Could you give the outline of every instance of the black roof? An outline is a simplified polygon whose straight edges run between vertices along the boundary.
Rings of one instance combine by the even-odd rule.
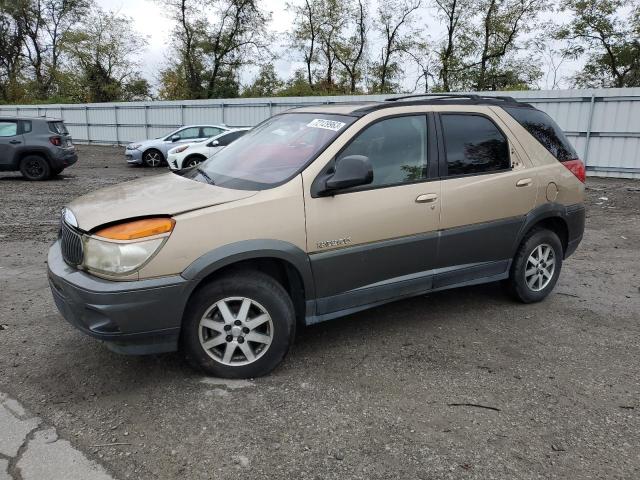
[[[367,105],[354,110],[352,113],[362,115],[381,109],[398,106],[398,104],[407,105],[486,105],[535,108],[528,103],[518,102],[515,98],[508,96],[494,96],[471,94],[429,93],[396,97],[391,97],[382,102]]]

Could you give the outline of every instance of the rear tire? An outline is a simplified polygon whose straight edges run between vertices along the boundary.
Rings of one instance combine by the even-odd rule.
[[[181,346],[187,359],[192,366],[212,376],[227,378],[253,378],[268,374],[284,359],[294,339],[296,322],[293,303],[284,288],[271,277],[260,272],[247,270],[228,274],[201,287],[189,300],[182,325]]]
[[[23,176],[29,180],[34,181],[42,181],[48,179],[51,174],[51,168],[46,159],[38,155],[27,155],[20,161],[20,171]]]
[[[513,260],[507,285],[510,293],[516,299],[524,303],[539,302],[546,298],[553,289],[557,281],[562,267],[563,249],[559,237],[552,231],[545,229],[533,229],[525,238],[521,244]]]

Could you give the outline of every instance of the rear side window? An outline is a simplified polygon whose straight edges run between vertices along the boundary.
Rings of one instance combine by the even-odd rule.
[[[528,108],[504,108],[507,112],[537,140],[558,160],[562,162],[579,158],[576,152],[561,129],[547,114],[539,110]]]
[[[68,135],[69,132],[63,122],[59,121],[54,121],[56,122],[48,122],[49,128],[50,131],[61,135]]]
[[[17,135],[18,124],[14,121],[0,121],[0,137],[9,137]]]
[[[446,154],[447,170],[449,176],[487,173],[509,169],[511,165],[510,162],[508,142],[505,136],[491,120],[483,116],[467,114],[442,114],[441,117]]]
[[[203,127],[201,136],[205,138],[207,138],[221,134],[223,131],[222,129],[214,127]]]

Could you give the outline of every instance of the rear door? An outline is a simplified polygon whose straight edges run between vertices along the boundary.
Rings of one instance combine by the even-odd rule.
[[[527,214],[535,205],[537,190],[537,179],[523,154],[518,152],[518,146],[509,140],[508,131],[497,116],[487,109],[474,112],[443,111],[439,114],[442,184],[441,238],[438,259],[439,274],[434,280],[434,288],[491,277],[507,272],[515,240]]]
[[[371,163],[374,175],[372,184],[340,191],[331,196],[320,196],[314,193],[313,183],[321,177],[307,177],[308,171],[304,171],[307,245],[316,286],[317,314],[325,315],[428,290],[431,286],[431,269],[436,258],[440,205],[440,183],[430,172],[437,170],[437,153],[433,117],[425,114],[409,114],[376,120],[362,128],[324,169],[329,170],[343,158],[349,155],[366,155]]]
[[[17,150],[24,144],[24,140],[18,120],[12,119],[0,119],[0,169],[8,169],[13,167]]]

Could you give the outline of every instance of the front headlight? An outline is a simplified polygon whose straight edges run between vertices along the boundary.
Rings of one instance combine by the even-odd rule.
[[[169,153],[170,154],[175,154],[180,153],[184,151],[189,148],[189,145],[182,145],[184,146],[179,146],[172,149]]]
[[[136,143],[127,145],[126,149],[130,150],[134,150],[140,148],[141,144],[134,144]]]
[[[83,266],[89,270],[99,273],[120,275],[132,272],[143,266],[161,247],[173,230],[176,221],[170,218],[160,217],[129,221],[101,229],[90,236],[85,237]]]
[[[164,242],[166,238],[158,238],[151,240],[127,243],[122,243],[103,240],[97,237],[91,236],[86,239],[84,247],[84,266],[89,270],[109,274],[124,274],[132,272],[145,264]]]

